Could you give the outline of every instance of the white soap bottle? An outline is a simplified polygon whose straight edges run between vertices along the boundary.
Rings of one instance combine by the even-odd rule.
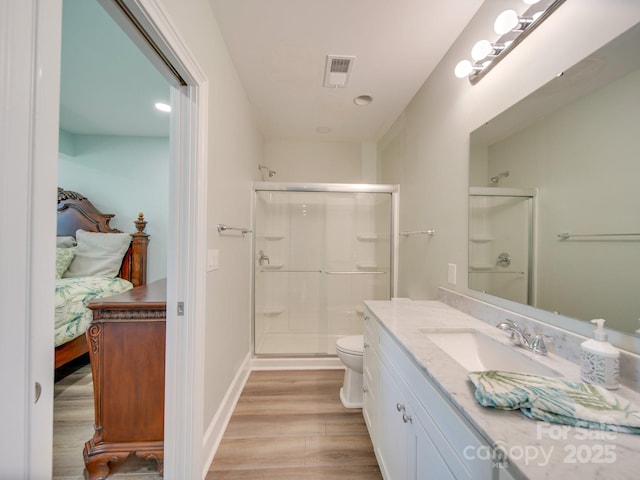
[[[607,335],[603,328],[605,321],[604,319],[595,319],[590,321],[598,326],[593,332],[594,338],[586,341],[581,344],[581,377],[583,381],[596,385],[602,386],[608,389],[616,389],[619,385],[619,351],[609,343],[607,341]]]

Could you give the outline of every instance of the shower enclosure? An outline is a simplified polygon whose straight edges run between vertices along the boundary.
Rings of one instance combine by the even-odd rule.
[[[335,341],[339,336],[363,333],[363,300],[387,300],[393,293],[394,266],[393,214],[397,200],[397,187],[381,185],[307,184],[281,184],[266,182],[255,184],[254,227],[253,350],[256,356],[320,356],[335,355]]]
[[[471,187],[469,201],[469,288],[512,300],[529,305],[534,300],[533,277],[533,212],[535,192],[529,189]]]

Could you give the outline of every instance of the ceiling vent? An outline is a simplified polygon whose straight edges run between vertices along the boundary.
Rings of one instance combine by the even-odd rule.
[[[324,87],[331,88],[345,88],[348,84],[353,64],[355,61],[355,56],[350,56],[328,55],[326,61],[324,84]]]

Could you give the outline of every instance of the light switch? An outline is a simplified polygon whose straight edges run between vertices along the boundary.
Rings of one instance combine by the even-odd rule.
[[[217,249],[208,249],[207,254],[207,271],[213,271],[218,269],[219,267],[219,250]]]
[[[457,272],[456,271],[457,269],[456,264],[453,264],[449,263],[448,266],[448,283],[452,285],[456,285],[456,276]]]

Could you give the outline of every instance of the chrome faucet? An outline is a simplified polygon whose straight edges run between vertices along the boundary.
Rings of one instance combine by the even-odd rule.
[[[497,325],[497,328],[509,333],[513,342],[522,347],[534,353],[538,354],[547,355],[547,350],[545,341],[552,341],[551,337],[544,335],[536,335],[532,338],[528,333],[511,320],[508,319]]]
[[[264,250],[260,250],[258,259],[259,265],[263,265],[266,260],[267,265],[268,264],[270,263],[270,260],[268,256],[264,254]]]

